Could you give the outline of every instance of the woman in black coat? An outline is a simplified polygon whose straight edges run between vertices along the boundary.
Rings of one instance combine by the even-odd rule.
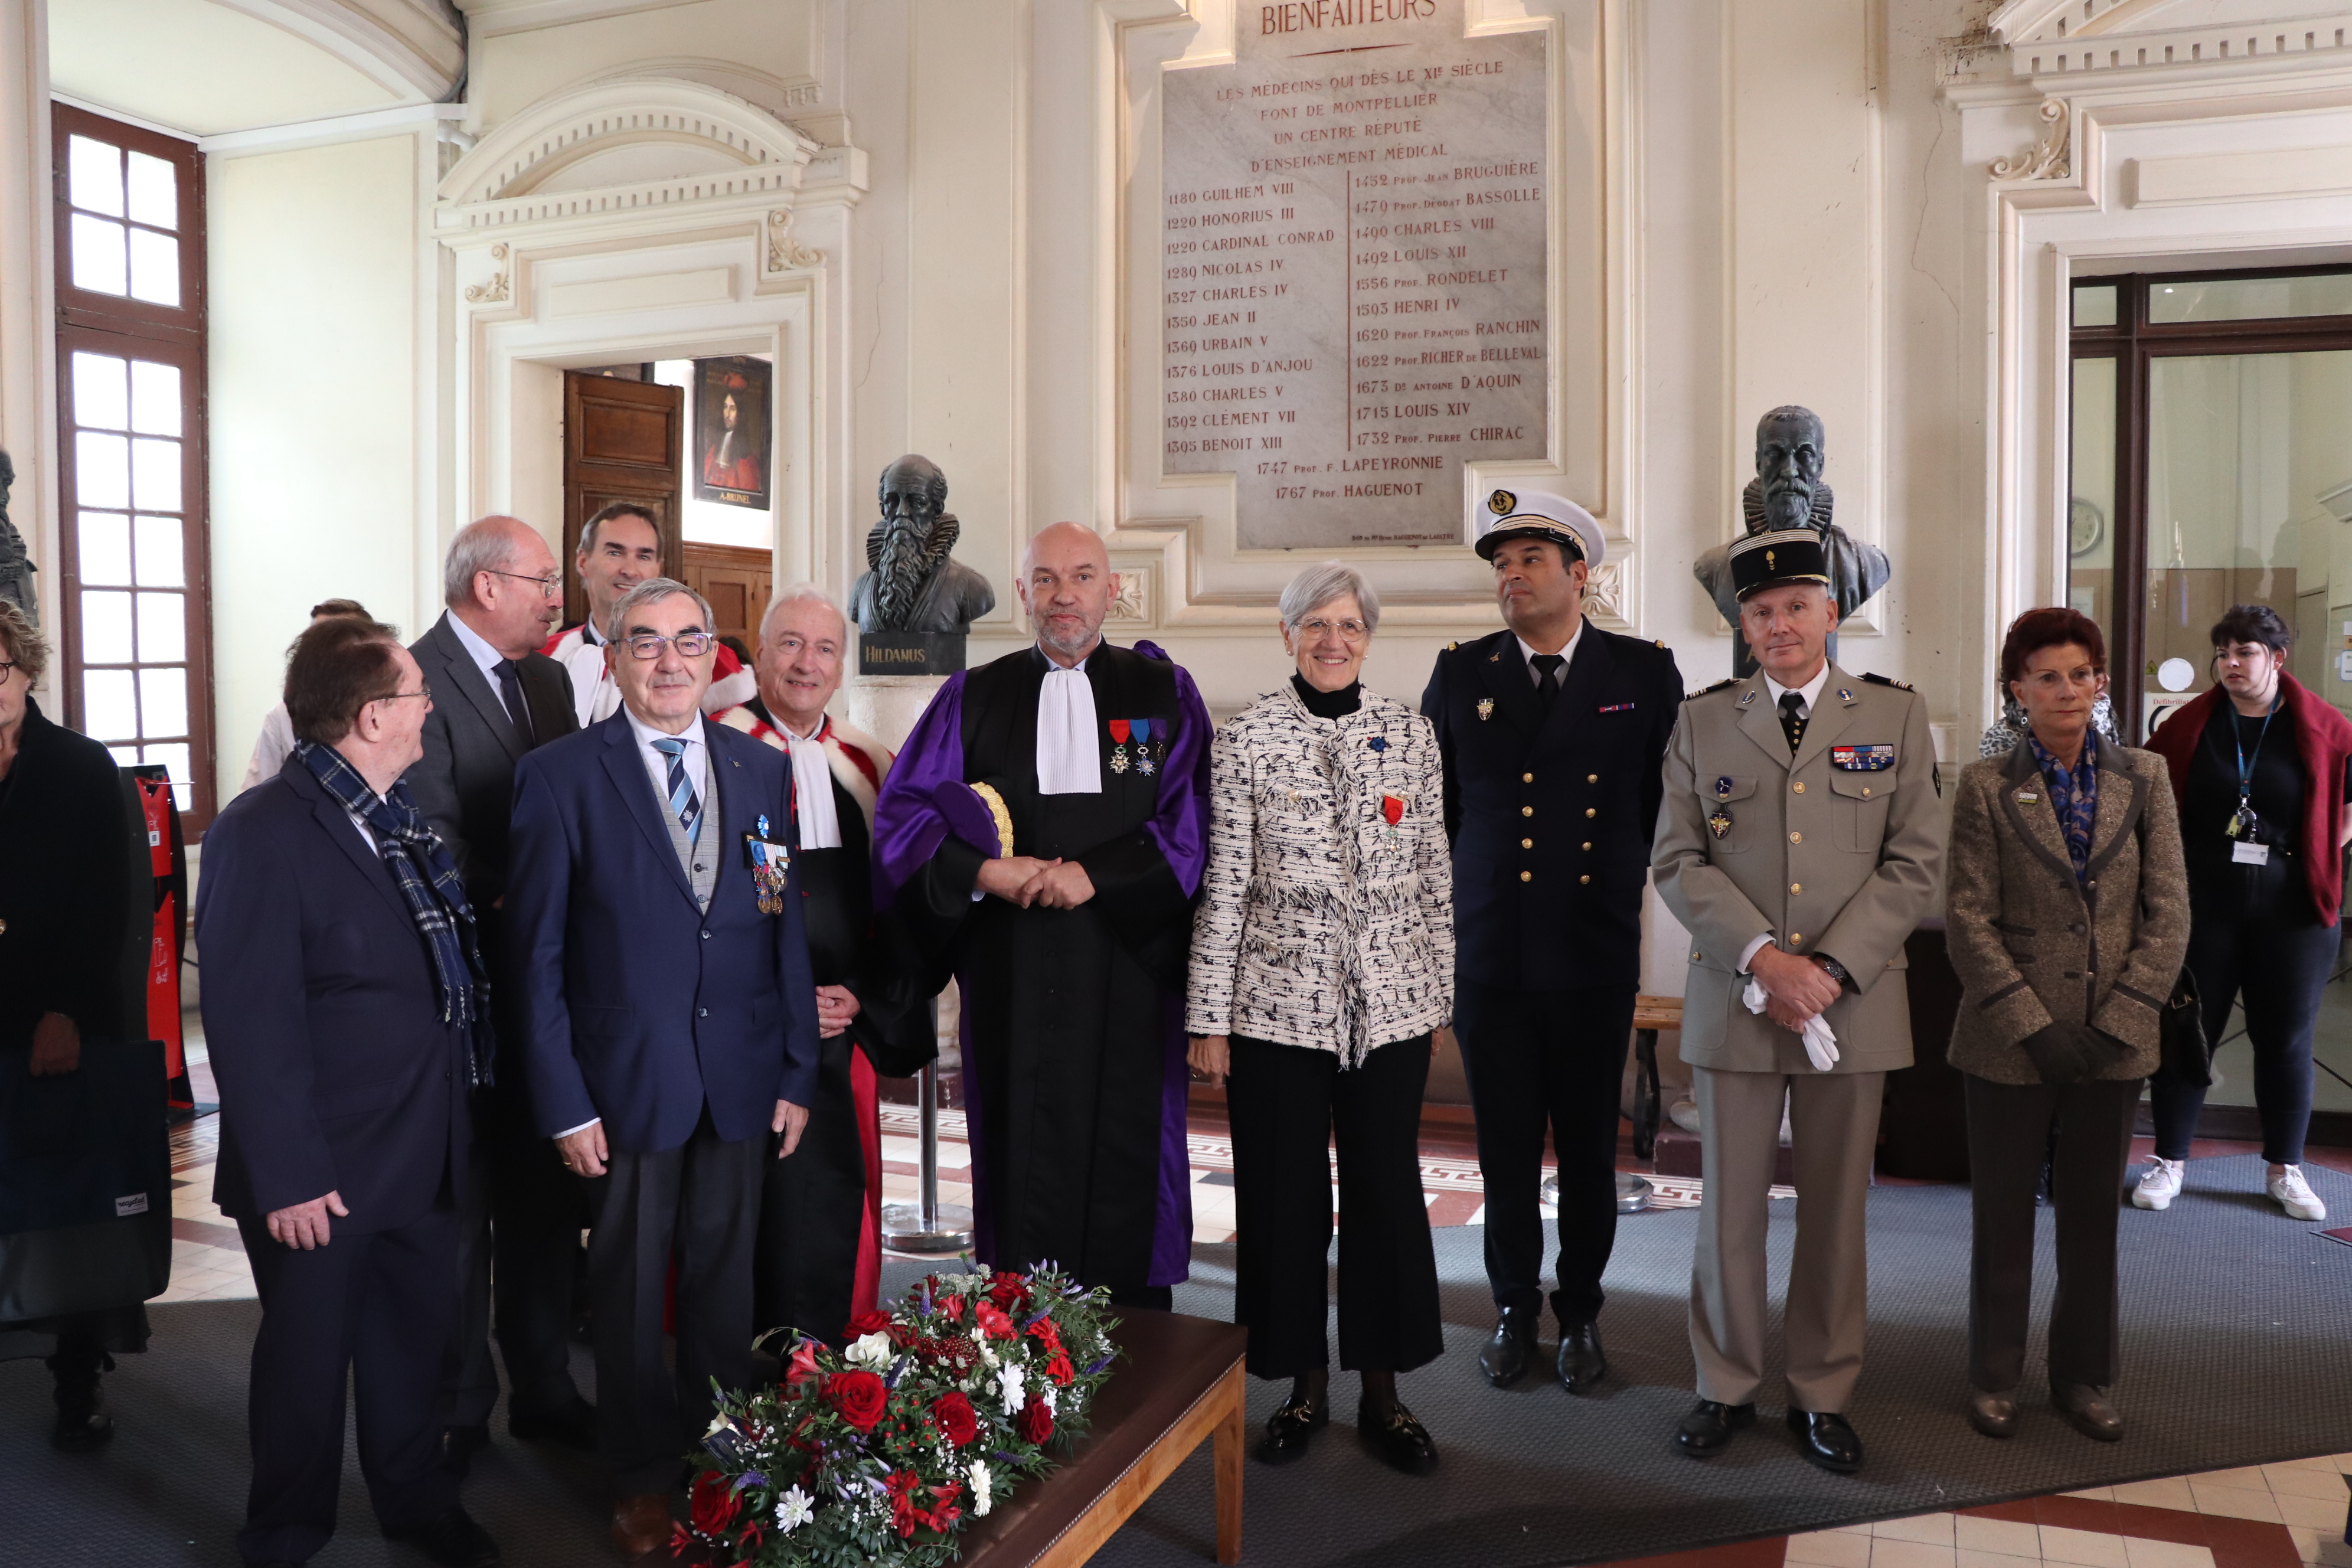
[[[0,1074],[43,1077],[77,1071],[83,1039],[117,1037],[123,1032],[122,963],[128,927],[128,829],[119,769],[104,746],[47,721],[30,696],[48,660],[48,646],[15,605],[0,601]],[[143,1303],[136,1301],[65,1317],[0,1322],[0,1358],[47,1352],[56,1383],[56,1446],[71,1451],[95,1448],[113,1435],[99,1387],[111,1352],[144,1351],[148,1330]]]

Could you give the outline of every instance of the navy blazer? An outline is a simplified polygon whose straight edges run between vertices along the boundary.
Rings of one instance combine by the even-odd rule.
[[[732,1142],[768,1134],[776,1100],[809,1106],[815,1092],[819,1034],[796,866],[780,915],[760,913],[744,842],[764,814],[773,841],[794,842],[791,765],[785,753],[727,727],[699,720],[722,820],[706,821],[703,851],[719,857],[709,910],[698,910],[625,711],[529,752],[518,765],[506,919],[525,1023],[525,1055],[535,1116],[551,1137],[601,1117],[610,1148],[642,1154],[679,1147],[691,1137],[707,1103],[719,1138]]]
[[[447,1187],[462,1196],[469,1134],[464,1037],[443,1021],[431,963],[394,876],[299,758],[289,758],[279,773],[230,802],[207,830],[194,917],[202,965],[201,1012],[223,1109],[214,1202],[231,1217],[252,1219],[339,1191],[350,1216],[331,1221],[335,1228],[371,1233],[407,1225],[426,1212]]]
[[[1663,795],[1662,763],[1684,694],[1674,656],[1663,644],[1609,632],[1587,621],[1549,716],[1544,713],[1516,637],[1507,630],[1441,651],[1421,706],[1435,731],[1444,759],[1445,823],[1453,846],[1457,978],[1475,984],[1526,990],[1639,985],[1640,916],[1649,868],[1650,845]]]

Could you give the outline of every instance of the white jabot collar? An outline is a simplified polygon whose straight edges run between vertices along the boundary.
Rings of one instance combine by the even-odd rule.
[[[1790,690],[1798,691],[1803,704],[1804,714],[1809,717],[1827,679],[1830,667],[1829,660],[1825,659],[1815,676],[1801,688],[1783,687],[1766,673],[1764,679],[1770,700],[1777,707],[1782,695]]]
[[[1085,658],[1067,669],[1048,658],[1049,667],[1042,680],[1037,719],[1035,768],[1040,795],[1100,794],[1102,789],[1100,748],[1097,736],[1097,713]]]
[[[775,727],[786,739],[793,767],[799,847],[803,849],[837,848],[843,846],[831,770],[823,743],[826,722],[822,717],[814,733],[803,738],[779,718]]]

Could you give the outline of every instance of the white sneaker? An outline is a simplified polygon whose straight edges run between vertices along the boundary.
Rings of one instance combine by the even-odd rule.
[[[2326,1206],[2309,1186],[2298,1165],[2284,1165],[2279,1174],[2269,1177],[2266,1185],[2268,1195],[2282,1205],[2288,1218],[2305,1221],[2324,1220],[2327,1214]]]
[[[2185,1182],[2185,1161],[2170,1160],[2154,1156],[2147,1172],[2134,1187],[2131,1195],[2134,1205],[2145,1210],[2162,1211],[2180,1194]]]

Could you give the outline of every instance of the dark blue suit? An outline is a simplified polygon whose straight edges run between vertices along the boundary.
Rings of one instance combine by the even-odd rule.
[[[239,1548],[248,1561],[308,1560],[332,1534],[340,1478],[347,1370],[356,1381],[360,1458],[380,1521],[389,1529],[428,1523],[457,1506],[457,1479],[443,1463],[435,1390],[455,1316],[456,1206],[468,1166],[466,1043],[442,1018],[429,958],[393,873],[298,759],[279,773],[230,803],[208,830],[194,915],[204,969],[202,1012],[223,1111],[215,1202],[239,1225],[264,1310],[252,1357],[249,1420],[255,1474]],[[331,1219],[331,1243],[306,1252],[268,1238],[268,1213],[338,1193],[350,1215]]]
[[[541,1131],[552,1137],[600,1118],[611,1153],[607,1175],[593,1180],[590,1279],[595,1307],[601,1447],[625,1497],[668,1489],[677,1458],[708,1421],[710,1379],[738,1388],[748,1377],[752,1320],[752,1251],[776,1101],[808,1106],[815,1096],[820,1037],[796,873],[777,915],[761,913],[744,843],[764,816],[770,841],[793,841],[792,773],[785,754],[733,730],[698,719],[716,810],[706,797],[694,862],[716,865],[709,908],[699,908],[626,711],[530,752],[518,765],[506,914],[522,1006],[531,1102]],[[663,1289],[673,1252],[677,1263],[676,1374],[664,1363]]]
[[[1444,757],[1445,822],[1453,845],[1456,946],[1456,1032],[1472,1092],[1487,1197],[1486,1261],[1497,1306],[1538,1308],[1543,1252],[1538,1194],[1547,1122],[1558,1154],[1560,1183],[1558,1317],[1570,1328],[1596,1317],[1615,1227],[1614,1166],[1620,1089],[1640,973],[1640,921],[1666,749],[1684,691],[1673,655],[1664,645],[1609,632],[1586,622],[1548,711],[1515,635],[1507,630],[1442,651],[1422,703]]]

